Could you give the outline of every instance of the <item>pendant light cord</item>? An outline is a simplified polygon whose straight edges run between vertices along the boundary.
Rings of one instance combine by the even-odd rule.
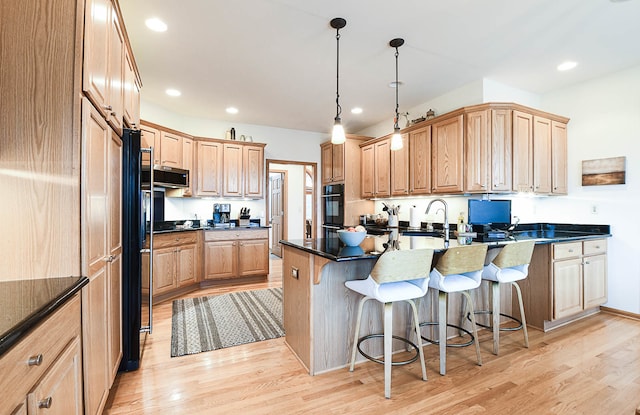
[[[336,69],[336,118],[339,118],[341,114],[341,107],[339,103],[339,42],[340,38],[339,29],[336,29],[336,37],[337,45],[336,52],[337,50]]]
[[[399,57],[398,47],[396,47],[395,58],[396,62],[395,63],[396,68],[395,91],[396,99],[395,116],[394,129],[398,129],[399,128],[398,121],[399,116],[398,91],[399,87],[398,78],[398,55]]]

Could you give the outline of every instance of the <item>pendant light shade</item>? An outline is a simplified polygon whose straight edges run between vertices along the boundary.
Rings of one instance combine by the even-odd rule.
[[[331,28],[336,29],[336,40],[337,44],[336,53],[337,58],[336,59],[336,115],[334,119],[334,123],[331,140],[332,144],[343,144],[346,140],[344,129],[342,125],[340,116],[341,112],[341,107],[339,103],[339,43],[340,35],[339,30],[346,26],[346,20],[342,18],[335,18],[330,21]]]
[[[390,150],[398,150],[403,148],[403,144],[402,137],[400,133],[400,129],[398,124],[399,120],[399,115],[398,90],[400,85],[398,81],[398,57],[399,55],[398,48],[404,44],[404,39],[400,38],[395,38],[390,41],[389,44],[392,47],[396,49],[395,56],[395,70],[396,68],[395,76],[395,91],[396,101],[394,123],[394,132],[391,139]]]

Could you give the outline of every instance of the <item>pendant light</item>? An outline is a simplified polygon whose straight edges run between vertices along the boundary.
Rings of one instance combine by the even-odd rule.
[[[336,115],[334,119],[334,123],[331,140],[332,144],[343,144],[346,140],[344,129],[342,125],[340,116],[341,112],[341,107],[339,103],[339,41],[340,37],[339,30],[346,26],[346,20],[342,18],[335,18],[330,21],[331,28],[336,29],[337,54],[336,65]]]
[[[394,83],[395,89],[396,101],[394,123],[394,132],[391,139],[390,150],[398,150],[403,148],[403,144],[402,137],[400,133],[400,129],[398,123],[399,119],[399,115],[398,92],[399,87],[398,74],[398,57],[399,55],[398,48],[404,44],[404,39],[400,38],[395,38],[390,41],[389,44],[392,47],[396,49],[395,56],[395,66],[396,72],[395,85]]]

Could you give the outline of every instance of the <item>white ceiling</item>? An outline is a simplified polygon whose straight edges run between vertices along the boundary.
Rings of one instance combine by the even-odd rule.
[[[447,0],[443,1],[413,0],[119,0],[143,84],[143,99],[179,114],[237,123],[262,125],[329,133],[335,114],[336,71],[336,31],[328,25],[333,17],[344,17],[348,24],[340,32],[340,99],[343,123],[347,132],[351,133],[388,119],[391,125],[395,106],[395,91],[387,85],[395,78],[394,50],[387,43],[395,37],[405,38],[405,44],[399,49],[400,113],[470,82],[486,78],[534,93],[543,93],[640,64],[640,0]],[[165,33],[153,33],[143,23],[149,17],[159,17],[169,26]],[[575,60],[579,65],[570,72],[558,72],[555,66],[566,60]],[[168,88],[180,89],[182,96],[170,98],[163,92]],[[235,106],[241,111],[234,116],[225,113],[227,106]],[[365,109],[359,116],[349,112],[355,105]]]

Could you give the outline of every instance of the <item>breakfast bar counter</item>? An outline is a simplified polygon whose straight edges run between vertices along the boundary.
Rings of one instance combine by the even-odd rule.
[[[283,308],[286,342],[312,376],[348,366],[352,345],[359,295],[345,287],[345,281],[366,278],[380,254],[389,249],[431,249],[435,250],[434,261],[446,250],[443,238],[393,233],[379,235],[368,235],[360,245],[355,247],[346,246],[337,238],[310,240],[283,240],[283,278],[284,300]],[[611,236],[607,226],[588,232],[576,230],[569,234],[525,230],[513,238],[488,243],[491,249],[520,240],[535,239],[536,243],[528,278],[521,282],[529,326],[545,330],[564,324],[572,319],[594,313],[606,299],[606,238]],[[598,256],[597,273],[603,274],[602,279],[590,277],[597,282],[596,292],[605,293],[590,303],[582,301],[582,291],[579,295],[582,309],[563,314],[559,310],[560,303],[552,298],[554,291],[567,287],[553,287],[552,277],[555,247],[570,243],[582,251],[584,243],[584,255],[591,253]],[[418,302],[419,321],[435,321],[437,314],[437,292],[430,290],[424,299]],[[394,333],[405,338],[410,328],[408,305],[394,304],[393,321]],[[363,315],[367,333],[383,333],[382,311],[376,312],[369,304]],[[448,322],[461,322],[464,304],[460,295],[452,295],[449,300]],[[489,310],[489,284],[483,284],[471,293],[477,310]],[[501,290],[501,309],[514,311],[512,315],[518,316],[517,305],[512,309],[511,290]],[[382,356],[382,342],[368,342],[362,346],[371,356]],[[394,342],[395,351],[405,347],[399,342]],[[449,247],[458,246],[456,238],[452,238]],[[435,345],[432,352],[426,347],[425,353],[438,353]],[[469,359],[475,359],[474,350],[469,350]],[[358,355],[359,362],[366,359]]]

